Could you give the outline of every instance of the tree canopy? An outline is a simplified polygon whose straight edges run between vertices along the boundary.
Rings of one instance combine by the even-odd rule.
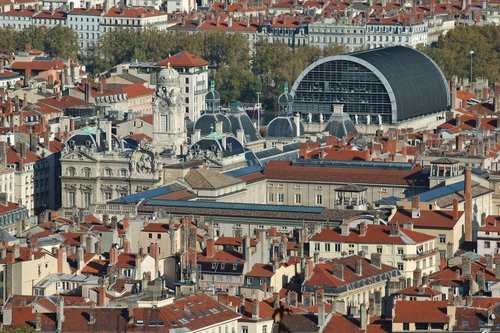
[[[66,59],[71,58],[76,59],[79,51],[78,36],[71,28],[58,25],[53,27],[39,26],[32,26],[21,31],[17,31],[11,28],[0,28],[0,32],[3,38],[0,41],[0,51],[4,53],[10,54],[17,51],[24,51],[27,45],[40,50],[52,56],[59,57]]]
[[[500,26],[490,25],[482,26],[459,26],[439,38],[437,43],[429,47],[421,47],[420,50],[430,56],[444,72],[445,76],[449,79],[454,76],[461,78],[468,78],[470,74],[471,59],[470,52],[473,51],[472,60],[472,72],[474,78],[480,77],[489,79],[491,81],[496,81],[500,80]]]

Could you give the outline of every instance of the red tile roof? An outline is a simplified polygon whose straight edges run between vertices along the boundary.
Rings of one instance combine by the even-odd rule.
[[[149,224],[141,230],[144,232],[168,232],[169,228],[169,224],[167,223],[156,223],[152,222],[154,223],[149,223]]]
[[[397,268],[382,264],[381,269],[371,264],[370,261],[360,256],[354,255],[352,256],[334,259],[330,261],[316,264],[311,277],[303,283],[303,286],[316,287],[330,287],[337,288],[354,282],[372,277],[388,272],[397,270]],[[344,267],[344,279],[341,280],[332,274],[333,263],[338,264],[342,264]],[[361,260],[362,266],[362,276],[355,274],[355,264],[357,260]]]
[[[252,268],[246,275],[246,276],[259,277],[270,277],[274,276],[273,267],[274,266],[270,264],[266,264],[256,263]]]
[[[238,263],[243,264],[245,261],[240,253],[237,252],[220,250],[221,251],[215,251],[214,255],[211,259],[202,254],[199,254],[197,258],[198,262],[220,262],[237,264]]]
[[[225,321],[236,320],[242,316],[206,295],[197,295],[176,300],[173,304],[167,306],[159,309],[162,317],[164,318],[166,323],[172,328],[172,322],[175,322],[177,327],[184,327],[191,331],[195,331],[215,325]],[[194,320],[190,320],[186,323],[181,322],[180,320],[184,315],[184,311],[178,309],[188,310],[192,313],[195,312],[201,315]],[[206,316],[201,310],[208,313]]]
[[[21,162],[25,164],[28,163],[34,163],[41,159],[40,157],[30,150],[28,149],[25,150],[25,156],[23,159],[21,156],[14,147],[7,147],[7,164],[17,164],[21,163]]]
[[[43,99],[41,99],[37,102],[40,104],[45,104],[60,110],[71,107],[84,106],[92,105],[84,100],[68,95],[65,95],[58,99],[55,97]]]
[[[416,166],[410,170],[393,170],[371,169],[345,168],[305,166],[293,166],[290,161],[270,161],[267,165],[264,171],[264,175],[269,179],[274,180],[307,181],[320,182],[336,182],[345,183],[368,184],[401,185],[426,186],[428,183],[428,178],[423,175],[421,167]]]
[[[152,125],[153,123],[153,115],[151,114],[147,114],[149,115],[144,115],[138,118]]]
[[[65,66],[63,62],[58,58],[53,58],[50,60],[34,60],[30,62],[22,61],[14,61],[9,67],[9,69],[14,70],[22,70],[24,71],[28,69],[38,71],[46,71],[52,69],[61,69]]]
[[[214,245],[231,246],[241,246],[243,242],[243,238],[239,237],[219,236],[221,237],[218,237]],[[255,247],[257,243],[256,239],[252,238],[250,240],[250,245],[251,247]]]
[[[20,207],[17,203],[11,202],[7,202],[7,205],[0,204],[0,214],[3,214],[14,211],[15,210],[20,208]]]
[[[432,297],[437,296],[442,294],[442,293],[429,287],[409,287],[399,291],[397,294],[408,296],[418,296],[423,297],[421,296]]]
[[[155,91],[154,89],[148,88],[146,87],[142,84],[138,83],[134,83],[134,84],[127,85],[121,88],[122,92],[127,94],[129,100],[130,99],[131,99],[144,96],[152,96]]]
[[[401,227],[399,236],[390,236],[390,227],[383,225],[367,225],[367,231],[365,235],[360,235],[359,230],[351,230],[348,236],[342,236],[340,229],[335,229],[325,228],[320,232],[312,236],[310,240],[315,241],[340,242],[378,244],[407,244],[404,239],[408,238],[412,239],[415,243],[419,243],[435,239],[436,237],[402,228]]]
[[[395,315],[392,322],[399,323],[413,323],[417,322],[440,323],[448,323],[450,320],[447,314],[447,301],[405,301],[401,300],[396,302],[395,311]]]
[[[103,11],[101,9],[93,8],[89,9],[91,10],[86,10],[86,8],[74,8],[68,12],[68,14],[75,15],[97,15],[97,16],[101,15]]]
[[[402,209],[398,209],[395,214],[389,222],[390,224],[397,223],[400,225],[404,225],[405,223],[410,222],[413,224],[414,228],[434,228],[451,229],[455,226],[458,221],[453,219],[453,212],[446,210],[420,210],[420,217],[416,218],[412,218],[412,214],[411,210]],[[459,220],[462,215],[464,211],[459,211]]]
[[[133,18],[152,17],[159,16],[163,16],[167,17],[167,13],[155,9],[153,10],[144,10],[147,8],[133,8],[129,7],[123,8],[123,14],[120,8],[112,7],[102,16],[106,17],[110,17]]]
[[[167,66],[169,62],[173,68],[182,67],[195,67],[208,66],[209,62],[201,58],[195,56],[186,51],[182,51],[163,60],[155,64],[157,66]]]
[[[500,216],[498,215],[488,215],[490,216],[487,216],[485,223],[486,222],[484,226],[479,226],[478,230],[480,231],[487,232],[500,232]]]

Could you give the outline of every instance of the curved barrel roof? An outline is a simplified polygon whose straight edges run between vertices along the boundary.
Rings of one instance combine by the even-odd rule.
[[[294,96],[303,78],[318,66],[327,62],[343,60],[356,63],[368,69],[379,78],[386,88],[392,107],[392,123],[424,115],[446,110],[450,105],[450,98],[448,84],[442,72],[433,60],[421,52],[414,49],[401,46],[392,47],[375,49],[344,55],[327,57],[319,60],[312,64],[299,75],[292,88],[292,92]]]

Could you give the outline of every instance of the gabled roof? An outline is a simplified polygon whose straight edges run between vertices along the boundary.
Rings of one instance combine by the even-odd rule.
[[[396,223],[400,225],[404,225],[405,223],[410,222],[414,225],[415,228],[429,228],[452,229],[460,219],[464,212],[459,210],[459,219],[455,220],[453,218],[453,211],[445,210],[420,210],[420,216],[417,218],[412,218],[412,214],[411,210],[403,209],[399,208],[395,214],[389,222],[391,224]]]
[[[333,259],[330,261],[316,264],[314,268],[312,276],[302,284],[304,287],[319,288],[317,287],[330,288],[339,288],[344,287],[351,283],[391,272],[398,272],[397,268],[382,264],[380,268],[372,265],[370,261],[363,257],[355,255],[352,256]],[[344,278],[341,280],[332,274],[333,264],[340,264],[344,266]],[[362,268],[362,275],[357,275],[355,272],[355,264],[357,260],[361,260]]]
[[[186,51],[182,51],[163,60],[155,64],[155,66],[166,66],[170,63],[173,68],[186,67],[200,67],[209,65],[208,61],[193,55]]]

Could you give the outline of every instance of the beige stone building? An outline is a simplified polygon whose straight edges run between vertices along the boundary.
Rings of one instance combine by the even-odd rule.
[[[351,225],[346,222],[337,229],[325,229],[309,238],[310,249],[321,260],[327,260],[341,257],[345,255],[364,254],[367,259],[371,253],[379,253],[383,264],[397,267],[405,279],[413,280],[419,277],[429,275],[437,271],[439,263],[436,246],[437,238],[417,231],[401,228],[396,224],[389,226],[368,224],[364,222],[357,224]]]
[[[421,167],[406,163],[365,162],[347,161],[309,160],[297,160],[293,162],[287,161],[270,161],[265,168],[264,173],[267,178],[267,203],[272,204],[307,206],[323,206],[329,208],[335,208],[342,204],[342,196],[345,186],[350,184],[360,186],[362,190],[359,195],[363,197],[367,204],[371,204],[375,201],[390,197],[397,197],[402,198],[414,195],[428,190],[429,183],[428,176]]]
[[[143,191],[156,186],[160,181],[159,173],[160,165],[159,156],[148,142],[143,140],[135,147],[131,147],[111,133],[111,123],[106,123],[104,128],[87,126],[73,134],[65,143],[65,147],[61,155],[62,207],[70,211],[73,207],[85,209],[94,204],[105,203],[116,198],[130,194]]]
[[[2,303],[7,299],[8,295],[33,295],[33,287],[48,275],[58,271],[58,261],[56,256],[42,250],[36,250],[32,248],[22,247],[15,245],[13,247],[7,248],[2,248],[0,254],[0,296]]]
[[[336,302],[342,305],[342,311],[345,312],[348,306],[358,306],[362,304],[368,304],[371,298],[374,298],[375,313],[381,314],[383,300],[386,295],[386,285],[388,280],[398,277],[401,274],[397,268],[385,265],[381,263],[380,254],[372,253],[371,260],[355,255],[339,258],[313,265],[312,261],[307,262],[305,275],[306,277],[302,286],[303,298],[303,303],[307,306],[314,305],[321,295],[326,302],[331,303]],[[366,281],[363,283],[356,283],[362,280]]]

